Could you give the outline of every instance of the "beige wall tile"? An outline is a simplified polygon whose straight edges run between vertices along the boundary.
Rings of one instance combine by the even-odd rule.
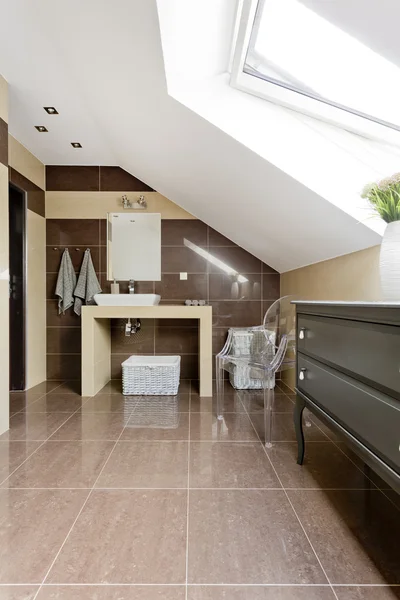
[[[46,380],[46,284],[45,280],[46,264],[46,222],[44,218],[28,209],[26,226],[27,238],[27,287],[26,300],[27,372],[26,387],[30,388]]]
[[[51,219],[65,219],[106,218],[107,212],[122,212],[121,198],[124,193],[132,200],[138,199],[140,193],[126,192],[46,192],[46,218]],[[162,219],[195,219],[193,216],[157,192],[143,192],[148,204],[147,211],[142,212],[161,213]]]
[[[354,301],[358,300],[369,301],[374,301],[382,299],[379,275],[379,259],[380,245],[362,251],[349,254],[281,274],[281,296],[291,294],[295,295],[298,299],[309,300]],[[283,373],[283,378],[293,389],[295,381],[294,371]]]
[[[0,163],[0,280],[4,277],[8,277],[8,168],[4,165]]]
[[[8,261],[8,168],[0,163],[0,330],[2,334],[0,337],[0,372],[4,375],[0,379],[0,434],[9,429],[9,380],[8,376],[9,370],[9,284]],[[0,75],[0,117],[8,123],[8,96],[7,83]]]
[[[28,179],[44,190],[45,188],[45,166],[21,144],[13,137],[9,134],[9,165]]]
[[[9,371],[9,338],[8,334],[9,326],[9,284],[8,279],[4,280],[0,279],[0,329],[2,333],[0,336],[0,368],[2,375],[0,379],[0,434],[9,429],[9,379],[8,375]]]
[[[8,124],[8,85],[6,80],[0,75],[0,117]]]

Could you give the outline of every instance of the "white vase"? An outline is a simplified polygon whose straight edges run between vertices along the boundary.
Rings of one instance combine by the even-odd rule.
[[[385,300],[400,300],[400,221],[394,221],[387,225],[382,241],[380,253],[380,274],[382,293]]]

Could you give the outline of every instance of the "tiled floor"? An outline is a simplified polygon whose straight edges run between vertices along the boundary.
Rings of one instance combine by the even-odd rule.
[[[335,600],[387,600],[400,597],[400,501],[377,476],[365,477],[359,459],[311,416],[305,431],[308,442],[304,467],[297,466],[292,418],[293,396],[282,384],[275,389],[273,447],[266,452],[263,445],[262,399],[258,393],[237,393],[226,387],[224,421],[216,421],[214,401],[199,398],[195,385],[183,380],[178,398],[122,397],[118,382],[111,382],[95,398],[81,399],[76,385],[65,382],[48,382],[26,393],[11,393],[11,430],[0,437],[0,600]]]

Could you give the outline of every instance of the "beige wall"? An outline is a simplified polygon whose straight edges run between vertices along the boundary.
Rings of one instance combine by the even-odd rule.
[[[0,333],[0,371],[3,375],[0,379],[0,434],[9,428],[9,338],[8,334],[9,328],[9,283],[8,270],[9,266],[8,261],[8,168],[4,164],[0,164]],[[7,83],[0,75],[0,117],[8,124],[8,92]]]
[[[59,219],[106,218],[107,212],[119,212],[123,210],[121,200],[122,195],[126,194],[130,200],[137,200],[141,193],[133,192],[80,192],[50,191],[46,193],[46,218],[53,219]],[[161,213],[162,219],[194,219],[193,216],[157,192],[144,192],[143,194],[147,201],[148,206],[147,210],[142,212]]]
[[[26,355],[27,359],[26,376],[26,388],[28,389],[46,380],[46,281],[45,277],[46,269],[46,250],[45,246],[46,230],[46,223],[44,218],[30,210],[27,210],[26,228],[27,240],[27,279],[26,302]]]
[[[39,187],[44,190],[45,188],[45,166],[21,144],[13,137],[10,134],[8,139],[9,147],[9,165]]]
[[[379,275],[379,257],[380,245],[358,252],[349,254],[333,259],[315,264],[299,269],[287,272],[281,275],[281,296],[291,294],[295,295],[298,299],[311,300],[332,300],[353,301],[358,300],[373,301],[382,299]],[[295,380],[294,372],[289,372],[284,375],[283,379],[293,388]]]
[[[27,265],[26,310],[26,390],[46,380],[46,314],[45,310],[46,302],[46,227],[45,218],[27,209],[26,223]],[[13,137],[9,135],[9,165],[25,177],[41,188],[45,189],[45,166]]]

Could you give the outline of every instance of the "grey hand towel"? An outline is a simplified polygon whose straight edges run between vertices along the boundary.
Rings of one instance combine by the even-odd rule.
[[[74,304],[73,294],[76,284],[76,276],[68,249],[65,249],[62,258],[57,280],[55,295],[59,296],[58,307],[59,314],[63,313]]]
[[[90,251],[88,248],[85,252],[80,271],[77,284],[75,288],[74,295],[75,296],[74,311],[77,315],[81,315],[81,308],[84,301],[87,305],[93,303],[93,298],[95,294],[103,292],[102,291],[98,281],[93,264]]]

